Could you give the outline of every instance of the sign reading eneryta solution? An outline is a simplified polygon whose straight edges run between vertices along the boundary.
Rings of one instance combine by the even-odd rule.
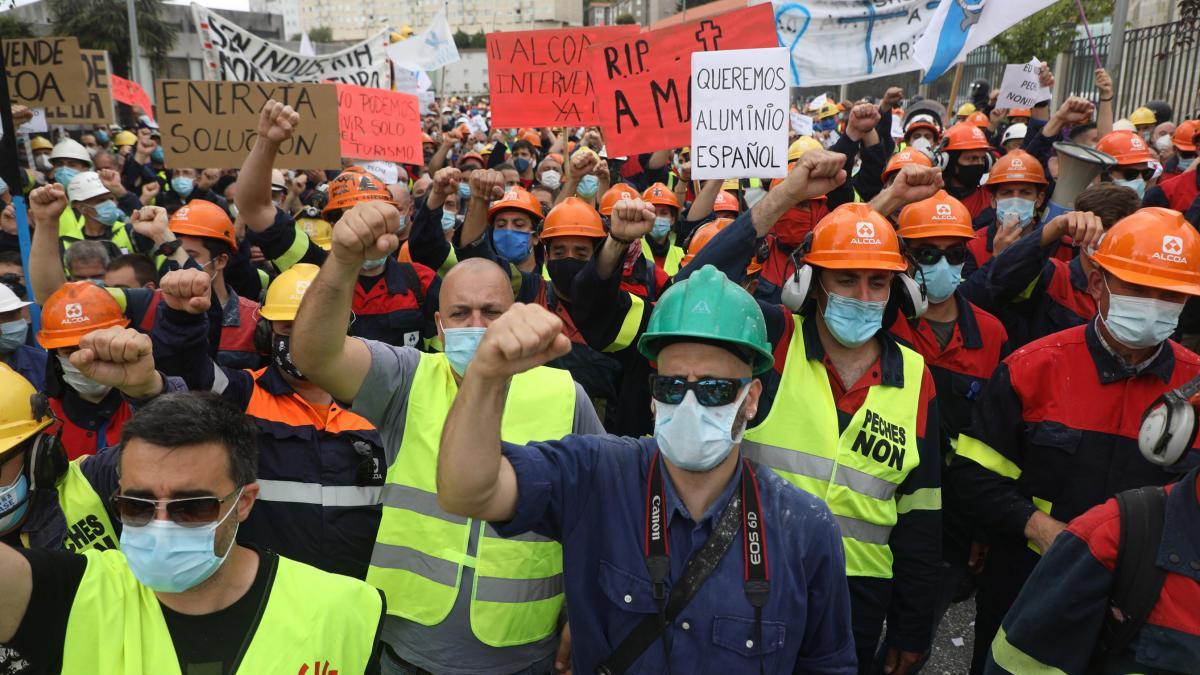
[[[4,55],[10,95],[13,102],[30,106],[42,107],[76,105],[86,105],[88,94],[85,75],[77,39],[73,37],[49,37],[14,40],[8,39],[3,41]]]
[[[292,107],[300,116],[301,122],[291,139],[281,145],[275,164],[277,168],[308,169],[330,169],[341,167],[340,141],[336,122],[338,113],[336,89],[333,85],[317,84],[159,80],[156,84],[158,118],[166,162],[169,167],[239,168],[254,144],[260,111],[267,100],[274,99]]]
[[[786,176],[786,164],[789,117],[788,55],[784,48],[771,48],[692,53],[692,70],[691,167],[693,179],[730,178],[775,178]]]

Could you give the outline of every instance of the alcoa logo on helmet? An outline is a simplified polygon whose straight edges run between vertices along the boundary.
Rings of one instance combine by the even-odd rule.
[[[935,214],[934,219],[952,219],[953,216],[951,208],[949,204],[937,204],[935,207]]]
[[[296,282],[295,290],[289,299],[293,300],[300,301],[305,293],[311,282],[308,280],[301,280]]]
[[[63,324],[85,323],[90,319],[85,315],[81,304],[77,303],[70,303],[64,306],[64,312],[65,318]]]
[[[1182,255],[1184,245],[1182,237],[1170,235],[1164,235],[1162,245],[1162,252],[1153,254],[1152,258],[1178,263],[1187,264],[1188,261],[1187,257]]]
[[[983,132],[977,127],[971,127],[973,138],[978,139],[985,139]]]
[[[1023,161],[1019,158],[1013,158],[1010,164],[1010,168],[1014,170],[1024,170],[1024,166]]]
[[[876,238],[875,228],[873,223],[862,221],[856,224],[856,238],[851,240],[851,244],[868,245],[879,245],[883,242]]]

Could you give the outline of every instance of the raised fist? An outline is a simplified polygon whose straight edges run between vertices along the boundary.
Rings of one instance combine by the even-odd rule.
[[[400,228],[400,212],[395,206],[381,201],[369,201],[359,203],[346,212],[334,226],[333,233],[332,253],[340,261],[357,269],[366,259],[378,259],[387,255],[399,247],[400,243],[397,234]]]
[[[135,329],[112,326],[90,332],[80,339],[79,349],[70,355],[69,360],[86,377],[96,382],[119,389],[128,395],[138,398],[149,396],[161,391],[161,378],[155,368],[151,338]]]
[[[503,173],[492,169],[478,169],[469,173],[468,180],[471,190],[471,200],[480,200],[486,203],[501,198],[505,190],[505,179]]]
[[[846,158],[844,154],[821,150],[810,150],[801,157],[789,173],[780,187],[790,196],[793,204],[825,195],[845,182],[846,178],[845,166]]]
[[[30,211],[36,225],[51,227],[57,229],[60,217],[69,204],[64,187],[56,183],[52,183],[34,190],[29,196]]]
[[[556,315],[539,305],[516,303],[489,325],[466,372],[466,378],[474,375],[492,378],[506,378],[544,364],[569,352],[571,348],[570,340],[562,333],[563,322]]]
[[[654,223],[656,213],[654,208],[640,199],[626,199],[619,200],[611,212],[610,223],[610,231],[613,237],[622,241],[637,241],[650,232]]]
[[[280,144],[291,138],[300,121],[300,115],[289,106],[274,100],[268,100],[264,105],[260,113],[257,130],[259,136],[275,144]]]
[[[211,305],[211,277],[204,271],[192,268],[171,271],[162,277],[159,286],[162,295],[168,306],[173,309],[193,314],[202,314],[208,311]]]
[[[148,238],[159,244],[174,238],[171,234],[168,224],[169,220],[167,212],[164,208],[157,206],[145,206],[131,213],[131,223],[136,233]]]

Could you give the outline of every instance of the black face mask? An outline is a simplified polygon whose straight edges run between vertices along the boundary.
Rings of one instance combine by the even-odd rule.
[[[982,177],[988,170],[986,165],[981,164],[979,165],[969,165],[967,166],[959,165],[956,172],[958,179],[962,182],[965,187],[972,189],[978,187]]]
[[[548,261],[546,264],[551,280],[557,292],[564,297],[570,297],[571,295],[573,281],[578,274],[587,265],[588,261],[571,258],[564,258]]]
[[[292,361],[290,353],[290,336],[272,334],[272,357],[274,364],[284,372],[294,378],[300,380],[305,380],[307,379],[295,366]]]

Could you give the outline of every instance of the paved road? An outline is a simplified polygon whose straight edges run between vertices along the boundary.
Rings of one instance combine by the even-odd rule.
[[[975,612],[974,598],[951,606],[939,627],[938,633],[934,639],[932,656],[922,671],[923,675],[963,675],[969,671],[972,656]],[[957,646],[951,641],[957,638],[962,640],[962,647]]]

